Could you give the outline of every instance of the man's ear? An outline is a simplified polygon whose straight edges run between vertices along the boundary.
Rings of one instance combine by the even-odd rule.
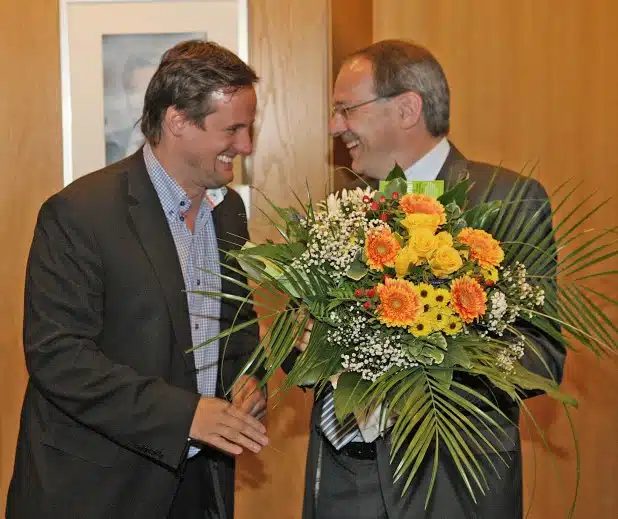
[[[421,96],[414,92],[406,92],[398,96],[398,112],[402,129],[409,129],[419,124],[422,119],[422,110],[423,104]]]
[[[166,109],[164,117],[164,123],[167,128],[172,135],[176,137],[180,136],[183,132],[188,123],[185,113],[179,110],[175,106],[171,106]]]

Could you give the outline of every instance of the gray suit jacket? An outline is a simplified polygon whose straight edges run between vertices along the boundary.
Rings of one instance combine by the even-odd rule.
[[[447,452],[440,453],[438,471],[431,501],[425,511],[425,501],[431,478],[434,456],[430,453],[426,456],[426,460],[406,494],[401,498],[403,482],[393,483],[393,474],[398,462],[390,463],[390,434],[377,440],[378,466],[382,483],[382,491],[390,519],[468,519],[479,518],[522,519],[522,472],[519,431],[517,426],[519,419],[519,408],[507,395],[491,387],[478,377],[460,377],[460,381],[475,388],[499,406],[510,420],[506,421],[481,402],[477,402],[504,430],[509,438],[498,445],[508,466],[494,454],[487,453],[494,463],[495,471],[482,453],[477,452],[479,461],[483,466],[489,482],[489,491],[483,496],[476,491],[478,505],[473,502]],[[492,189],[487,194],[489,200],[505,200],[514,183],[522,177],[514,172],[487,164],[469,161],[451,144],[451,150],[437,178],[444,180],[447,186],[457,180],[460,174],[467,172],[472,185],[469,195],[469,202],[473,205],[481,201],[496,171]],[[306,471],[306,485],[303,512],[303,519],[315,519],[316,488],[316,474],[323,438],[319,430],[322,402],[317,400],[312,412],[309,447]],[[551,371],[551,375],[558,383],[562,377],[565,355],[564,347],[534,329],[522,330],[534,339]],[[539,208],[547,198],[546,192],[538,182],[530,180],[525,198],[537,199]],[[543,362],[533,355],[522,358],[522,363],[529,369],[545,376],[549,376]],[[521,226],[526,224],[526,214],[512,225]],[[528,211],[532,214],[537,208],[532,206]],[[538,393],[531,393],[525,396],[533,396]]]

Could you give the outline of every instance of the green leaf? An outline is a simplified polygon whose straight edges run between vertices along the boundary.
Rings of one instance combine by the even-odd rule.
[[[296,379],[296,385],[300,387],[309,387],[316,386],[322,379],[324,368],[324,364],[317,364],[302,373],[302,375]]]
[[[393,194],[393,193],[397,192],[400,196],[404,195],[407,191],[407,183],[404,176],[404,178],[399,178],[389,181],[380,182],[380,191],[385,195],[387,199],[391,199]]]
[[[425,363],[429,365],[437,364],[441,364],[445,357],[444,352],[438,349],[433,346],[427,346],[422,349],[420,356],[425,358]]]
[[[368,269],[364,264],[357,260],[353,261],[344,275],[349,278],[358,281],[364,277],[368,273]]]
[[[484,229],[490,227],[500,210],[503,202],[499,200],[496,200],[478,205],[463,213],[463,217],[466,221],[468,226],[473,228]]]
[[[443,387],[447,389],[449,388],[453,378],[453,369],[432,369],[431,374]]]
[[[464,207],[465,203],[467,199],[467,194],[470,187],[470,183],[467,179],[456,183],[451,189],[446,191],[443,195],[438,198],[438,201],[445,206],[453,202],[459,206],[460,208]]]
[[[459,218],[452,222],[452,230],[453,234],[457,234],[458,232],[467,227],[468,224],[464,218]]]
[[[442,349],[447,351],[448,344],[446,339],[442,333],[433,333],[425,338],[425,342]]]
[[[462,212],[459,206],[454,202],[450,202],[450,203],[446,205],[445,209],[450,218],[457,218],[461,216]]]
[[[353,412],[359,407],[362,400],[371,385],[369,381],[362,379],[360,373],[346,372],[341,374],[337,382],[337,386],[333,394],[335,413],[338,419],[342,420],[349,414]]]
[[[273,260],[292,260],[300,256],[305,251],[305,246],[301,243],[265,244],[259,245],[255,245],[250,242],[246,242],[242,249],[236,252],[238,256],[246,255]]]
[[[407,337],[404,336],[404,341],[402,341],[402,347],[403,351],[407,354],[409,358],[415,358],[420,354],[423,349],[424,345],[423,341],[416,339],[411,339],[405,340]]]
[[[461,346],[455,343],[456,344],[451,344],[445,355],[445,357],[441,365],[442,367],[446,368],[451,367],[460,366],[466,369],[471,369],[473,365],[470,356],[465,349]]]
[[[397,163],[389,173],[386,179],[386,181],[392,181],[398,179],[403,179],[405,182],[406,178],[405,173],[403,169],[402,169]]]

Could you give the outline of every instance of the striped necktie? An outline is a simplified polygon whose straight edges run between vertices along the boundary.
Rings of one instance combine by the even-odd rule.
[[[320,424],[321,429],[323,433],[337,451],[354,439],[359,433],[359,431],[354,413],[349,414],[341,424],[335,414],[333,391],[332,387],[329,383],[325,390],[325,394],[323,399],[322,414]]]

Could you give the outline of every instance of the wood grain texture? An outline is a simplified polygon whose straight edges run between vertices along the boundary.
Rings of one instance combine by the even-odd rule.
[[[332,52],[332,81],[333,85],[343,61],[348,55],[372,43],[373,39],[373,0],[331,0]],[[348,150],[340,139],[335,139],[333,143],[334,185],[334,190],[340,190],[356,177],[348,171],[352,161]]]
[[[261,78],[258,88],[258,119],[256,123],[256,151],[248,172],[252,185],[263,192],[276,203],[287,203],[293,201],[292,190],[303,200],[307,200],[307,184],[312,197],[322,197],[328,192],[329,150],[327,123],[329,88],[328,79],[329,55],[328,0],[318,0],[310,3],[299,0],[283,2],[275,0],[251,0],[250,5],[250,62]],[[274,238],[264,217],[254,210],[250,228],[255,239]],[[255,207],[266,208],[259,196],[254,195]]]
[[[618,71],[615,66],[618,44],[615,33],[618,20],[618,4],[612,0],[566,1],[507,0],[381,0],[374,3],[374,39],[405,38],[417,41],[431,49],[444,66],[452,91],[452,139],[469,158],[507,165],[516,171],[537,162],[540,179],[550,192],[568,178],[582,183],[581,196],[600,190],[597,200],[618,194],[618,155],[615,150],[615,137],[618,133]],[[618,427],[618,409],[616,405],[617,365],[615,359],[600,362],[590,354],[570,353],[567,360],[563,389],[577,398],[581,407],[572,414],[581,451],[581,485],[575,518],[607,519],[615,517],[618,501],[613,475],[618,472],[618,449],[614,438]],[[569,424],[562,409],[546,397],[531,400],[530,405],[555,453],[557,472],[539,437],[524,432],[525,472],[525,505],[529,504],[534,492],[530,519],[565,518],[575,486],[575,454]],[[592,220],[596,229],[618,225],[618,212],[613,202]],[[595,285],[614,298],[618,292],[617,278]],[[618,321],[618,312],[609,314],[614,323]],[[558,222],[566,212],[557,215]]]
[[[278,205],[296,205],[292,191],[306,202],[308,189],[314,199],[322,199],[329,190],[329,142],[327,128],[329,89],[329,0],[291,0],[284,2],[276,0],[249,0],[250,47],[249,60],[261,78],[258,88],[258,119],[256,123],[256,152],[246,171],[251,184]],[[270,444],[258,457],[247,453],[238,462],[236,519],[258,519],[270,517],[300,518],[304,485],[304,474],[310,413],[313,401],[312,393],[294,389],[285,396],[270,396],[267,424]],[[253,242],[279,238],[261,211],[272,212],[259,194],[253,191],[250,230]],[[280,372],[270,385],[271,393],[280,385],[282,377]]]
[[[0,82],[0,155],[2,162],[2,173],[0,179],[0,246],[3,252],[0,271],[0,403],[1,411],[0,434],[0,514],[4,517],[5,500],[12,471],[22,398],[27,378],[23,357],[22,336],[23,289],[25,265],[37,213],[41,203],[61,185],[61,152],[60,89],[57,2],[34,0],[22,4],[8,0],[1,0],[0,5],[0,67],[2,78]]]

